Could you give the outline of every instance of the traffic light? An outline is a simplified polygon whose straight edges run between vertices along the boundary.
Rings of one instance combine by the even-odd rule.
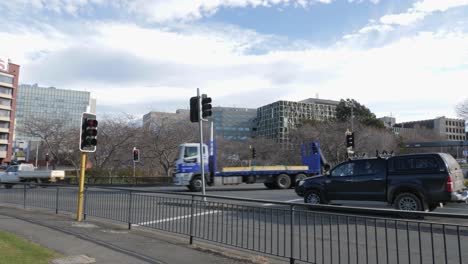
[[[204,118],[208,117],[212,115],[212,104],[211,106],[212,99],[205,94],[203,94],[202,97],[202,117]]]
[[[140,160],[139,149],[134,148],[133,151],[133,161],[135,162],[139,162]]]
[[[254,148],[252,148],[252,159],[255,159],[256,157],[256,149]]]
[[[193,122],[199,122],[199,107],[198,98],[196,97],[191,97],[190,100],[190,121]]]
[[[354,140],[354,132],[351,133],[346,135],[346,147],[349,148],[354,148],[355,145]]]
[[[81,121],[80,142],[80,151],[85,152],[94,152],[96,151],[97,139],[96,140],[97,134],[97,130],[98,122],[96,119],[96,115],[94,114],[88,113],[84,113],[83,112]]]

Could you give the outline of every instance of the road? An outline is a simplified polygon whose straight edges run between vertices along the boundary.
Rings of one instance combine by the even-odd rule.
[[[411,221],[377,217],[371,215],[351,216],[296,208],[293,216],[288,206],[279,206],[269,202],[233,201],[209,198],[207,202],[197,199],[192,202],[191,196],[180,196],[188,193],[184,187],[142,187],[130,189],[137,191],[162,191],[174,193],[157,195],[148,193],[128,192],[90,188],[86,195],[86,206],[85,211],[88,217],[92,216],[120,221],[126,223],[130,222],[133,228],[145,227],[189,235],[192,225],[192,233],[196,239],[206,240],[288,258],[293,253],[295,258],[314,263],[396,263],[398,258],[399,263],[431,263],[432,259],[437,263],[458,263],[460,259],[468,259],[468,251],[460,249],[468,249],[468,226],[448,225],[446,223],[466,225],[466,219],[449,219],[431,218],[424,221]],[[77,189],[67,188],[37,188],[26,190],[26,207],[43,207],[60,211],[76,212]],[[268,190],[259,184],[226,187],[207,187],[207,194],[214,195],[287,202],[303,202],[292,190]],[[22,188],[15,188],[11,190],[0,189],[0,202],[21,204],[24,200],[24,193]],[[464,204],[451,204],[444,208],[438,208],[437,211],[464,214],[468,214],[468,206]],[[337,202],[338,204],[382,208],[386,208],[385,204],[357,202]]]

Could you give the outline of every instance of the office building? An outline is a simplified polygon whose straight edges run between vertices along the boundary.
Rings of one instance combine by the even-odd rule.
[[[273,139],[277,142],[281,143],[289,141],[289,132],[300,124],[304,120],[317,120],[321,121],[335,118],[336,114],[336,108],[340,101],[325,100],[321,99],[310,98],[305,100],[297,102],[289,101],[278,101],[261,107],[257,109],[257,136]]]
[[[162,112],[152,111],[148,113],[143,116],[143,126],[146,127],[150,126],[155,127],[160,126],[164,124],[172,123],[187,120],[185,121],[190,122],[189,116],[190,112],[189,110],[179,109],[174,113]]]
[[[16,118],[17,127],[25,126],[31,120],[54,120],[62,122],[65,128],[76,129],[80,127],[82,112],[88,112],[95,113],[96,105],[96,100],[90,97],[90,92],[82,91],[59,89],[52,87],[46,88],[40,87],[36,84],[32,85],[20,85],[18,91]],[[39,139],[21,133],[21,131],[15,132],[15,140],[26,141],[35,141]]]
[[[400,131],[406,129],[413,129],[424,128],[432,131],[436,134],[449,141],[463,141],[467,140],[466,136],[465,127],[465,121],[462,119],[458,119],[448,118],[444,116],[433,119],[399,123],[394,125],[394,131]]]
[[[396,118],[394,117],[385,116],[377,119],[381,120],[386,128],[390,128],[394,127],[394,126],[396,123]]]
[[[20,66],[12,63],[8,60],[4,60],[0,59],[0,163],[7,163],[11,162],[13,150],[13,137],[15,121],[16,101],[18,89],[19,71]]]
[[[212,107],[212,115],[209,119],[209,121],[213,121],[215,133],[216,137],[221,137],[225,139],[232,140],[245,140],[251,138],[255,136],[255,130],[256,124],[255,120],[257,115],[257,109],[246,108],[226,107]]]

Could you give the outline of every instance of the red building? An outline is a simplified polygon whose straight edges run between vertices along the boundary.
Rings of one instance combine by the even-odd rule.
[[[0,59],[0,163],[7,163],[11,162],[13,151],[13,137],[14,131],[17,91],[18,87],[19,71],[20,66],[12,63],[8,60]]]

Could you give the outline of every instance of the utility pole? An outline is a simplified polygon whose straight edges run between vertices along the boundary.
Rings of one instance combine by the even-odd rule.
[[[200,163],[201,167],[202,187],[202,195],[205,196],[205,176],[204,160],[203,149],[204,151],[203,144],[203,115],[202,102],[199,88],[197,88],[197,96],[199,111],[199,117],[198,115],[199,121],[199,130],[200,150]],[[203,198],[206,199],[205,197]]]
[[[37,141],[36,147],[36,151],[35,164],[36,169],[38,166],[38,160],[39,146],[39,141]]]

